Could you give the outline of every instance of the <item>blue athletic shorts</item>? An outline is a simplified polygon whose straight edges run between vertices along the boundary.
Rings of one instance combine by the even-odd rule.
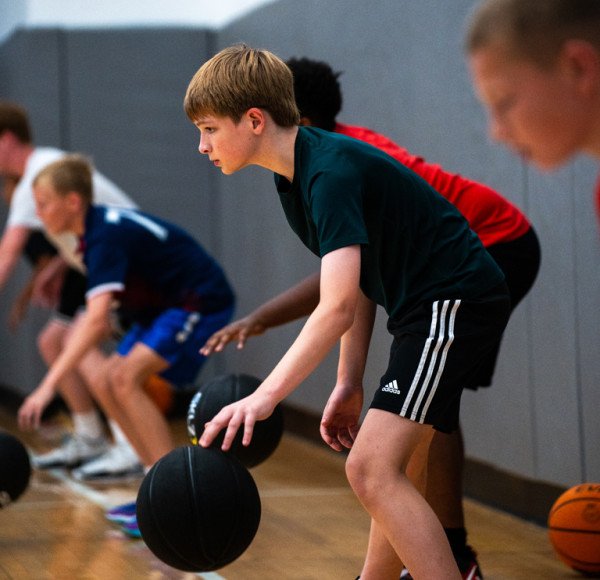
[[[126,356],[137,343],[143,343],[169,362],[171,366],[159,374],[176,387],[185,387],[193,383],[207,358],[198,352],[212,334],[230,322],[233,315],[234,307],[232,306],[215,313],[203,314],[176,308],[167,309],[147,327],[135,322],[119,344],[117,351],[121,356]]]

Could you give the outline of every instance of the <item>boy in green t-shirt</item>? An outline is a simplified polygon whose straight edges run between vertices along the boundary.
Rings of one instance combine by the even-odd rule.
[[[370,553],[381,555],[362,567],[362,579],[400,575],[398,556],[416,578],[440,579],[461,578],[440,522],[406,475],[408,465],[425,472],[428,447],[435,430],[450,432],[457,428],[461,391],[476,375],[477,365],[500,339],[509,315],[509,299],[503,275],[458,211],[417,175],[380,150],[359,141],[317,129],[300,127],[290,69],[274,54],[240,45],[224,49],[201,67],[191,81],[184,100],[185,111],[201,133],[199,150],[227,175],[252,164],[274,171],[277,190],[289,224],[308,248],[321,258],[320,300],[295,342],[254,394],[225,408],[208,423],[200,443],[207,447],[222,429],[227,429],[222,448],[228,449],[237,430],[243,425],[245,445],[250,442],[255,422],[263,419],[314,370],[341,339],[337,381],[322,415],[321,436],[334,450],[350,449],[346,469],[350,484],[371,517]],[[363,403],[363,375],[377,304],[387,310],[389,331],[394,337],[388,366],[359,431],[359,418]]]

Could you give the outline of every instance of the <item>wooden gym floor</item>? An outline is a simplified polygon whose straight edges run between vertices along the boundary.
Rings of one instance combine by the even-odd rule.
[[[209,573],[184,573],[164,565],[152,555],[141,540],[131,540],[122,535],[118,528],[103,517],[104,509],[135,498],[139,481],[111,486],[83,485],[70,478],[67,471],[34,472],[29,487],[19,500],[0,512],[0,579],[128,580],[145,578],[153,580],[202,578],[208,580],[353,580],[359,573],[367,541],[369,520],[347,485],[344,473],[344,457],[293,435],[286,434],[277,450],[267,461],[251,470],[261,494],[262,520],[254,542],[239,559],[225,568]],[[567,569],[554,555],[544,528],[467,500],[466,513],[470,541],[477,551],[486,580],[541,580],[582,579],[580,575]],[[16,435],[33,451],[44,451],[55,445],[67,425],[67,419],[59,414],[37,434],[21,433],[16,427],[13,410],[0,407],[0,427]],[[187,444],[184,421],[177,419],[172,422],[178,444]]]

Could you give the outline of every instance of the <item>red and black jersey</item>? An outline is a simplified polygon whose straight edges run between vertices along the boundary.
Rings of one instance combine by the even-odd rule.
[[[422,177],[437,191],[455,206],[467,220],[472,230],[475,231],[485,246],[512,241],[524,235],[532,226],[521,210],[490,187],[446,171],[439,165],[427,163],[423,158],[414,155],[384,136],[366,128],[346,125],[338,123],[335,128],[335,132],[364,141],[382,150]],[[599,208],[600,206],[600,183],[599,185]]]

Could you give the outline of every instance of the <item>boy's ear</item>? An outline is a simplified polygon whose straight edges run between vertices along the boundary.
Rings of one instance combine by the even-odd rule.
[[[578,87],[584,94],[589,96],[589,91],[597,90],[598,83],[600,82],[600,52],[590,43],[584,40],[574,39],[566,41],[561,52],[562,61],[568,73],[572,78]]]
[[[263,110],[259,108],[254,107],[249,109],[246,113],[247,118],[250,122],[254,131],[261,132],[264,128],[266,119],[265,114]]]
[[[68,205],[71,209],[75,211],[79,211],[84,205],[83,198],[78,193],[74,191],[67,192],[67,201]]]
[[[12,144],[17,141],[17,139],[15,135],[11,130],[7,129],[0,131],[0,141]]]

